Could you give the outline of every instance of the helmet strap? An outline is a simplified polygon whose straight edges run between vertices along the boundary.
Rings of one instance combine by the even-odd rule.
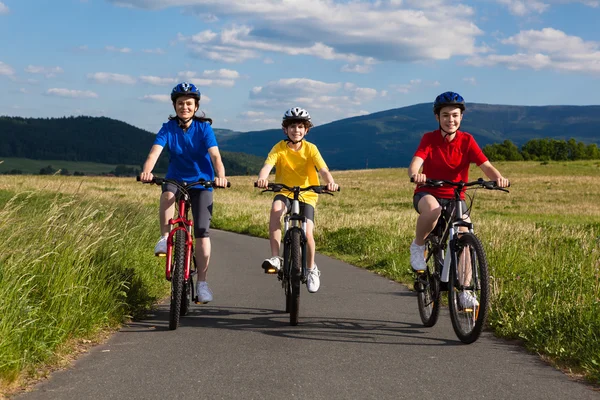
[[[178,116],[177,115],[177,119],[179,127],[183,129],[186,129],[188,124],[194,117],[189,118],[186,120],[183,119]]]
[[[439,123],[439,128],[440,130],[443,134],[443,138],[445,141],[447,137],[450,136],[454,135],[459,128],[460,128],[460,124],[457,128],[457,130],[453,133],[448,132],[444,130],[441,126],[441,123]]]

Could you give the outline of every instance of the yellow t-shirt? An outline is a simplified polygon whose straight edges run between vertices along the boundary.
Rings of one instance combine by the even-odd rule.
[[[289,148],[286,141],[282,140],[271,149],[265,163],[276,167],[276,175],[275,182],[285,184],[288,186],[298,186],[303,187],[315,185],[320,185],[318,171],[327,167],[319,151],[315,145],[306,141],[302,141],[302,147],[297,152]],[[317,194],[311,191],[301,193],[301,201],[302,201],[315,207],[318,198]],[[293,194],[283,189],[281,193],[292,199]]]

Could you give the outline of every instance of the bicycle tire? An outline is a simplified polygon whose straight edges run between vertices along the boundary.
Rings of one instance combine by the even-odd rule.
[[[468,282],[461,282],[457,267],[450,270],[448,297],[451,321],[456,335],[462,342],[467,344],[475,342],[481,334],[487,317],[489,296],[489,276],[487,259],[481,242],[473,233],[465,233],[458,239],[457,250],[457,260],[460,260],[465,250],[470,258],[470,268],[471,276]],[[469,291],[474,296],[478,304],[473,304],[463,307],[460,301],[460,294]]]
[[[438,271],[441,271],[443,264],[442,250],[434,244],[432,239],[428,238],[426,242],[426,252],[427,268],[425,272],[417,277],[415,284],[415,288],[417,292],[418,307],[421,320],[425,327],[431,327],[435,325],[438,320],[441,302],[440,277]]]
[[[193,268],[194,269],[190,268],[190,272],[188,280],[184,282],[184,288],[182,296],[182,300],[180,314],[182,316],[187,316],[191,307],[192,301],[194,301],[195,293],[195,288],[197,281],[197,275],[196,262],[194,254],[194,250],[192,246],[191,252],[192,256]]]
[[[290,263],[291,261],[290,270],[290,284],[291,288],[290,293],[290,325],[294,326],[298,325],[300,297],[300,289],[302,277],[302,260],[301,237],[301,233],[300,229],[292,229],[290,233],[291,237],[290,250]]]
[[[174,255],[173,269],[171,275],[171,295],[170,302],[169,325],[169,330],[174,330],[178,328],[181,311],[181,307],[183,294],[186,245],[186,232],[182,230],[178,230],[175,234]]]

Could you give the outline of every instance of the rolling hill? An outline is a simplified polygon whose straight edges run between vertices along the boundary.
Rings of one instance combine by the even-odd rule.
[[[153,140],[154,134],[108,117],[83,117],[43,118],[0,117],[0,157],[17,157],[41,160],[61,160],[130,165],[142,165]],[[336,121],[313,128],[306,139],[316,144],[331,169],[348,169],[407,167],[423,133],[438,128],[429,103],[410,106]],[[600,123],[600,106],[524,106],[469,104],[461,128],[474,135],[481,147],[509,140],[519,146],[534,138],[575,139],[582,142],[600,144],[600,137],[595,132]],[[284,137],[280,127],[273,129],[241,133],[225,129],[215,129],[228,175],[256,173],[273,145]],[[159,169],[165,167],[167,161],[165,156],[159,163]]]

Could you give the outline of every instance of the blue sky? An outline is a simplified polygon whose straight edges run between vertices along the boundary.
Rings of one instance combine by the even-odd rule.
[[[468,102],[526,105],[600,105],[600,1],[580,0],[311,0],[0,0],[0,115],[31,117],[58,117],[74,115],[107,116],[156,133],[173,110],[168,97],[173,85],[185,80],[198,85],[202,93],[201,109],[214,119],[213,127],[245,131],[278,128],[283,112],[294,105],[307,108],[317,125],[348,117],[432,101],[438,93],[449,90],[460,92]]]

